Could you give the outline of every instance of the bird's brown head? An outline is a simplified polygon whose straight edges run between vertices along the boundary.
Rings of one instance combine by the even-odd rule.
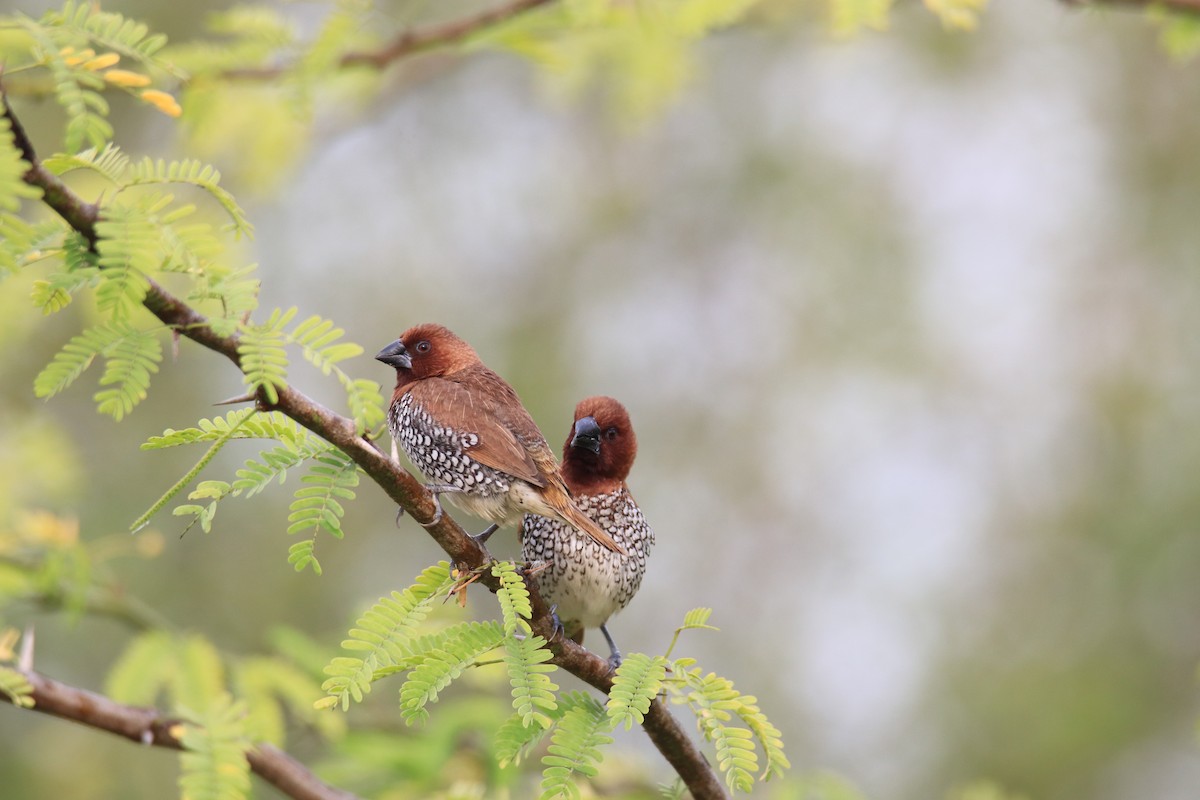
[[[423,379],[446,376],[480,363],[480,359],[472,347],[441,324],[426,323],[410,327],[395,341],[383,348],[374,358],[395,368],[397,373],[397,387]]]
[[[564,445],[562,469],[565,480],[574,492],[593,494],[612,491],[624,484],[637,454],[637,441],[627,412],[623,405],[611,397],[598,396],[584,399],[577,405],[571,430]]]

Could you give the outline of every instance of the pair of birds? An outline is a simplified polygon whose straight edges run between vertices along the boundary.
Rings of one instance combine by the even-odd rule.
[[[608,642],[614,666],[621,656],[605,624],[611,615],[625,607],[641,584],[654,535],[628,489],[626,479],[636,454],[636,439],[625,408],[611,397],[590,397],[578,403],[560,467],[550,447],[511,386],[484,365],[472,347],[442,325],[424,324],[412,327],[376,355],[376,359],[395,368],[398,379],[388,413],[389,429],[394,440],[429,481],[428,490],[493,523],[475,538],[482,543],[501,526],[520,524],[523,559],[540,563],[533,576],[567,636],[581,643],[585,628],[599,628]]]

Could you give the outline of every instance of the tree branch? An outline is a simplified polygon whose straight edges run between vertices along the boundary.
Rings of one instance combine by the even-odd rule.
[[[460,19],[415,30],[405,30],[376,50],[346,52],[337,62],[340,67],[366,67],[382,70],[401,58],[423,51],[458,42],[477,32],[496,25],[536,8],[554,2],[554,0],[514,0],[507,4]],[[232,69],[221,73],[224,78],[247,80],[265,80],[278,77],[290,69],[290,64],[270,67]]]
[[[120,736],[141,744],[177,750],[184,748],[173,732],[183,721],[163,716],[155,709],[129,706],[115,702],[108,697],[64,684],[35,672],[22,670],[23,674],[33,687],[32,698],[35,704],[31,710],[66,719]],[[245,754],[251,770],[294,800],[356,800],[356,795],[327,785],[291,756],[270,744],[260,743]],[[0,699],[11,702],[7,695],[0,693]]]
[[[1186,15],[1200,15],[1200,0],[1060,0],[1068,6],[1083,8],[1101,8],[1106,7],[1127,8],[1137,10],[1158,7]]]
[[[485,566],[486,552],[446,513],[434,524],[420,523],[434,518],[436,508],[433,497],[415,477],[357,432],[353,421],[337,414],[290,386],[278,391],[278,400],[272,405],[260,391],[257,402],[260,409],[278,410],[346,453],[392,500],[419,522],[454,562],[473,570]],[[656,700],[642,725],[648,736],[683,780],[695,800],[714,800],[728,797],[714,770],[661,700]],[[5,100],[3,107],[21,152],[30,165],[25,181],[44,190],[43,201],[93,244],[98,207],[85,203],[40,163],[28,138]],[[554,636],[554,627],[549,611],[533,583],[528,581],[533,608],[532,630],[549,641],[555,664],[607,694],[612,687],[609,662],[568,639]],[[153,281],[143,303],[158,319],[187,338],[230,359],[240,369],[237,335],[223,337],[210,328],[205,317]],[[495,591],[496,581],[486,570],[481,579]],[[522,0],[529,7],[535,0]]]

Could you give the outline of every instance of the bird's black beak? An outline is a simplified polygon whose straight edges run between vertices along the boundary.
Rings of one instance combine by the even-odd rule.
[[[412,365],[412,360],[402,340],[396,340],[381,350],[374,358],[397,369],[411,369]]]
[[[601,431],[599,426],[593,417],[587,416],[575,422],[573,436],[570,443],[572,447],[586,449],[597,455],[600,453],[600,437]]]

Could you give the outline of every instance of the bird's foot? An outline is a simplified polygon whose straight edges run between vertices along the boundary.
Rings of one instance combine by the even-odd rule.
[[[549,614],[551,618],[553,626],[553,632],[548,642],[553,642],[561,636],[565,636],[565,629],[559,617],[556,612],[557,605],[552,605],[549,610]]]
[[[423,487],[432,494],[432,499],[435,507],[435,511],[432,519],[424,523],[420,523],[423,527],[428,528],[437,525],[442,519],[444,515],[443,507],[440,502],[440,494],[448,492],[456,491],[456,487],[437,484],[427,484]]]
[[[499,524],[493,524],[477,535],[469,535],[471,539],[475,542],[482,552],[484,563],[488,564],[496,560],[490,553],[485,543],[490,536],[499,528]]]
[[[600,629],[606,640],[610,648],[611,654],[608,660],[611,667],[614,671],[619,667],[622,661],[622,656],[606,626],[602,624]]]

